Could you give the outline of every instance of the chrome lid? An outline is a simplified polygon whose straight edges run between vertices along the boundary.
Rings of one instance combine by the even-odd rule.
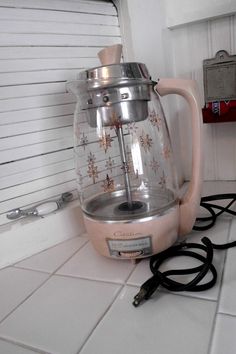
[[[146,84],[150,84],[152,83],[150,75],[145,65],[141,63],[132,62],[130,63],[124,63],[107,65],[93,68],[80,72],[78,76],[78,80],[86,81],[88,90],[96,89],[104,87],[109,87],[125,85]]]

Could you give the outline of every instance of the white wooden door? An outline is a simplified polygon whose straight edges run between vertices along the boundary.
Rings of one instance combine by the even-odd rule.
[[[76,198],[76,187],[73,156],[73,114],[75,106],[75,97],[66,91],[65,82],[74,79],[78,73],[86,68],[100,65],[96,53],[105,46],[120,42],[120,32],[116,10],[113,4],[107,1],[59,0],[0,0],[0,225],[9,222],[6,216],[6,212],[16,207],[27,207],[33,204],[52,198],[56,198],[66,191],[72,191]]]

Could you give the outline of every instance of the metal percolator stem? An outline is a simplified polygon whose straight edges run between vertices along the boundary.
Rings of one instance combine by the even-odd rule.
[[[124,139],[122,125],[118,125],[120,126],[116,127],[116,132],[118,140],[121,158],[122,164],[123,165],[122,167],[124,175],[125,186],[128,208],[131,209],[133,208],[133,204],[131,190],[129,175],[129,167],[128,165],[126,153]]]

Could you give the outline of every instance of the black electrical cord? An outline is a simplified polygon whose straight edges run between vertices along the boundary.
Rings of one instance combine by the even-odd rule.
[[[164,251],[158,254],[154,255],[150,258],[150,268],[153,274],[154,275],[142,285],[139,292],[134,298],[133,304],[136,308],[143,300],[148,300],[160,285],[170,291],[178,292],[181,291],[190,291],[194,292],[206,290],[214,286],[217,279],[217,272],[212,262],[214,249],[223,250],[236,246],[236,241],[219,245],[212,243],[210,239],[204,236],[201,240],[202,244],[182,242],[182,243],[175,245]],[[221,194],[203,197],[200,204],[204,208],[210,213],[210,216],[198,218],[192,230],[203,231],[213,227],[218,217],[225,212],[236,217],[236,212],[230,209],[230,208],[236,200],[236,196],[235,192],[230,194]],[[184,256],[192,257],[203,263],[200,266],[184,269],[169,270],[162,273],[159,269],[163,262],[170,258]],[[189,274],[197,274],[190,282],[182,283],[171,279],[170,276],[177,275],[186,275]],[[225,207],[215,204],[209,203],[211,202],[220,200],[230,200]],[[200,284],[199,284],[209,271],[211,273],[212,277],[210,281]],[[196,252],[187,249],[203,250],[206,254],[205,257],[202,255]]]
[[[212,216],[198,218],[196,219],[196,223],[193,227],[193,230],[202,231],[204,231],[213,227],[218,217],[225,212],[235,216],[236,212],[232,210],[229,209],[231,206],[236,200],[236,193],[231,193],[229,194],[221,194],[203,197],[201,199],[200,206],[206,209],[211,215]],[[219,205],[208,203],[214,201],[218,201],[221,200],[230,200],[230,202],[224,207]],[[205,225],[200,225],[200,226],[197,224],[207,222],[207,224]],[[217,214],[214,210],[215,209],[221,210]]]

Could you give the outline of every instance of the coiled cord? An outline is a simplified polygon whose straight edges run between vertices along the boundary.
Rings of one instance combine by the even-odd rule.
[[[154,275],[142,285],[138,294],[134,298],[133,304],[136,308],[143,300],[148,300],[160,285],[170,291],[178,292],[181,291],[190,291],[194,292],[207,290],[215,285],[217,278],[217,272],[212,262],[214,249],[219,250],[224,250],[236,246],[236,241],[219,245],[212,243],[210,239],[204,236],[201,240],[202,244],[182,242],[182,243],[175,245],[164,251],[158,254],[154,255],[150,258],[150,268],[153,274]],[[221,194],[203,197],[200,204],[203,208],[207,209],[211,216],[197,218],[193,229],[199,231],[203,231],[213,227],[218,217],[225,212],[231,215],[236,215],[236,212],[230,209],[230,208],[236,200],[236,196],[235,192],[230,194]],[[163,262],[170,258],[180,256],[186,256],[194,258],[203,263],[200,266],[184,269],[169,270],[162,273],[159,269]],[[196,274],[190,282],[182,283],[171,279],[170,276],[177,275],[186,275],[188,274]],[[208,202],[218,201],[216,200],[230,200],[228,204],[224,207],[214,204]],[[211,280],[202,284],[199,284],[204,278],[209,271],[212,276]],[[196,252],[187,249],[203,250],[205,253],[205,257],[202,255]],[[200,224],[204,222],[204,226]]]
[[[236,200],[236,193],[232,193],[228,194],[221,194],[203,197],[201,199],[200,206],[206,209],[211,215],[207,217],[196,218],[196,222],[194,226],[193,225],[193,230],[200,231],[204,231],[209,229],[214,226],[215,223],[217,219],[221,214],[226,213],[236,216],[236,212],[230,209],[231,205],[232,206]],[[219,205],[208,203],[214,201],[219,201],[222,200],[230,200],[228,204],[224,207]],[[205,225],[199,225],[199,223],[204,223],[207,222],[207,224]],[[218,209],[219,211],[217,214],[214,209]]]

